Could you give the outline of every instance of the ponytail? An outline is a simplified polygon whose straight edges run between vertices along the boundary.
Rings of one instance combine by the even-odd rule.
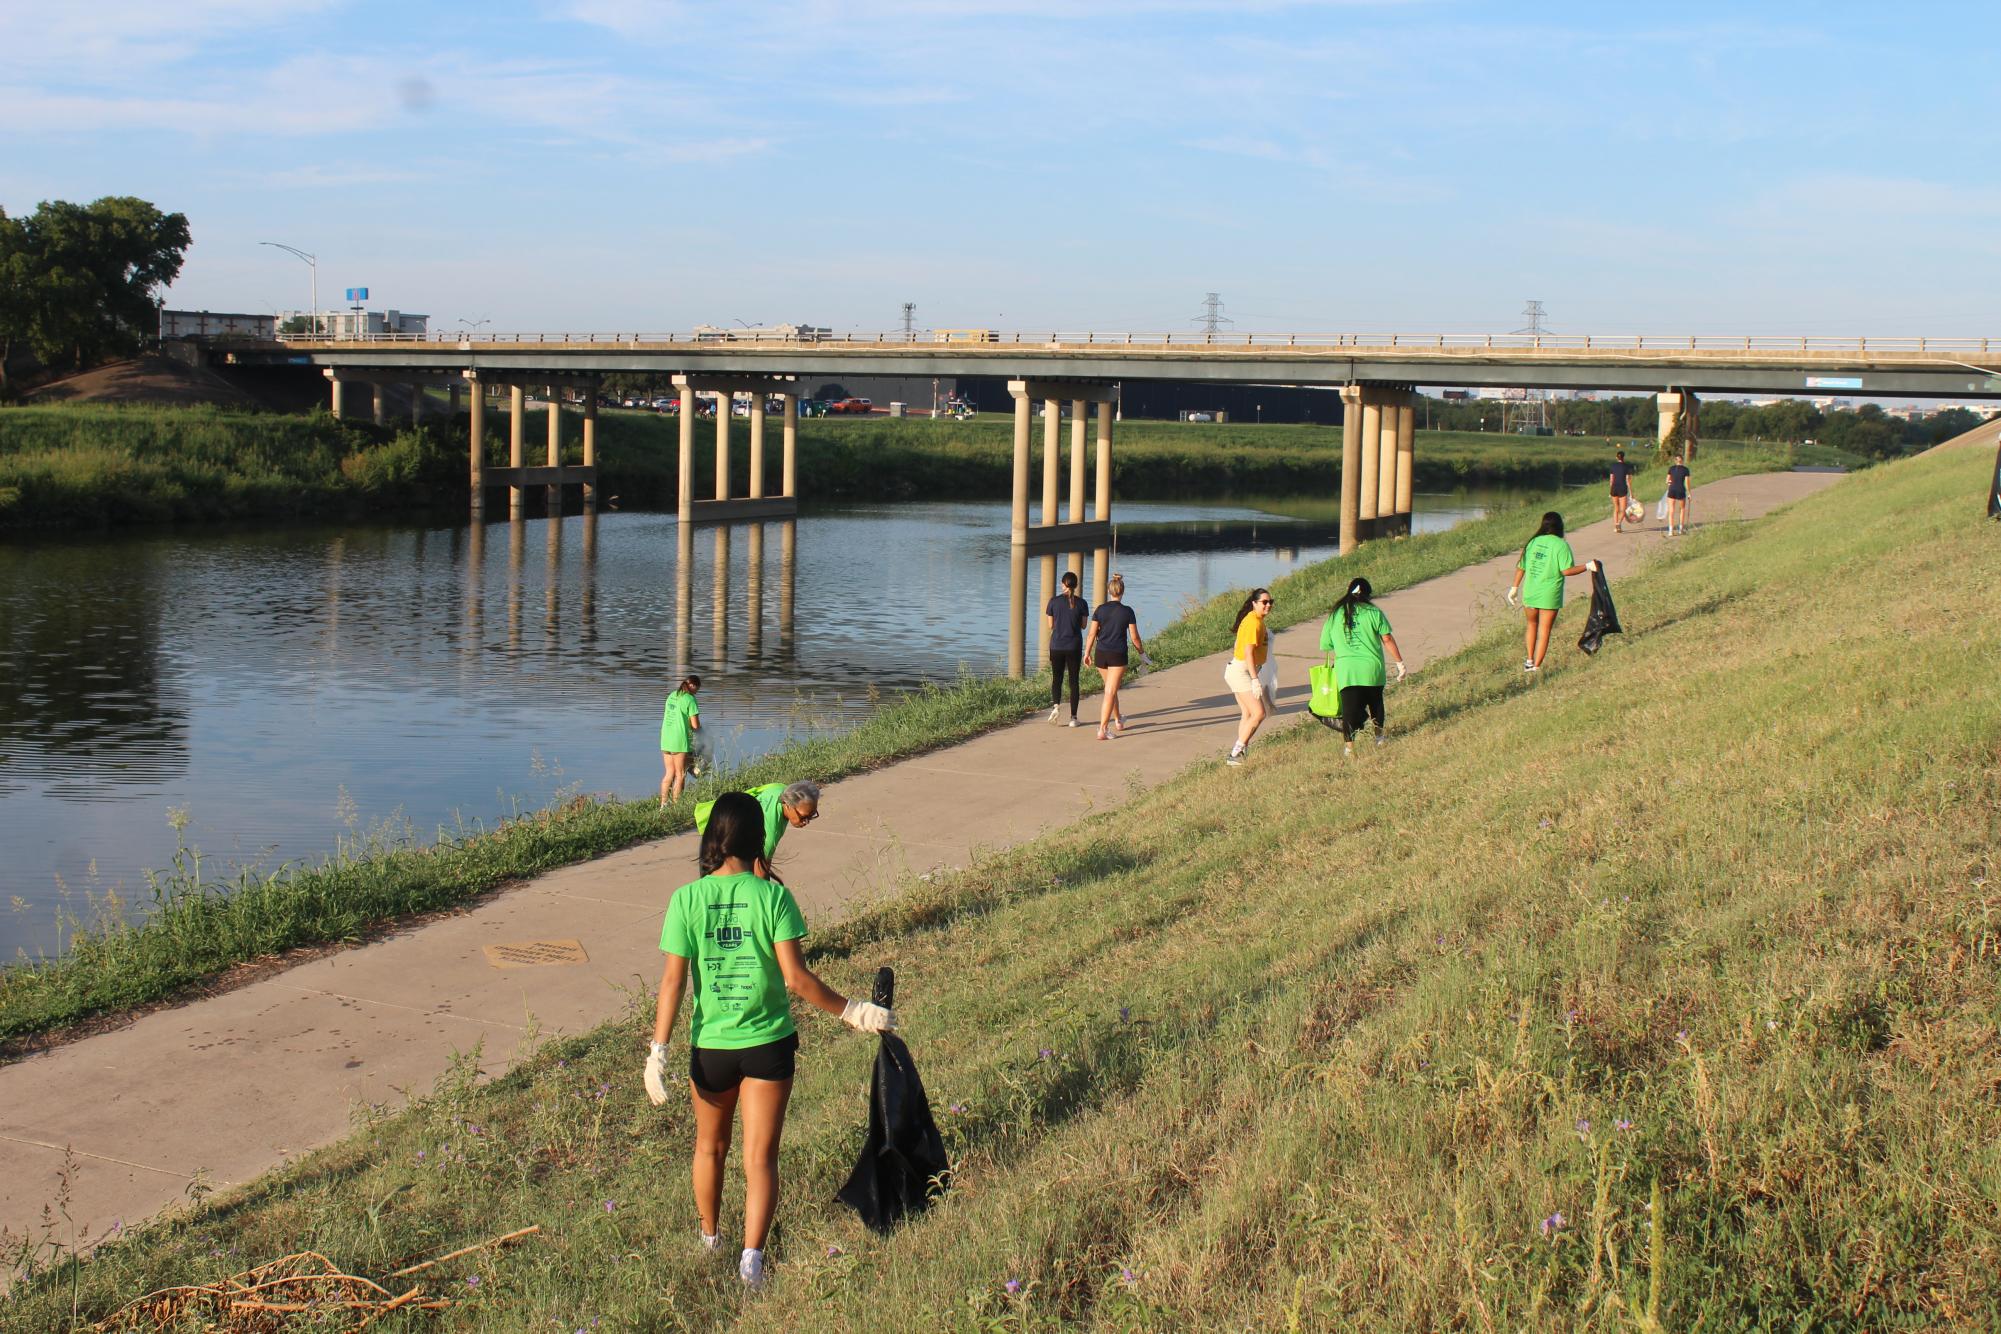
[[[692,674],[683,678],[673,693],[693,693],[701,687],[701,677]]]
[[[1353,634],[1356,606],[1370,604],[1372,597],[1372,587],[1366,578],[1357,576],[1350,584],[1345,594],[1334,606],[1330,614],[1339,613],[1343,618],[1345,633]]]

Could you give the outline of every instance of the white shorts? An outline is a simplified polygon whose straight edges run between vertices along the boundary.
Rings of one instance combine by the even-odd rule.
[[[1262,682],[1252,674],[1247,664],[1240,660],[1233,658],[1225,667],[1223,675],[1224,682],[1233,695],[1262,694]]]

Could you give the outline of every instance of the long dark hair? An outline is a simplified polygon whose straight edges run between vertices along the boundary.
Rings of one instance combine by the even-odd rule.
[[[1554,535],[1560,538],[1564,536],[1564,523],[1561,513],[1554,511],[1544,513],[1536,536]]]
[[[1078,575],[1074,572],[1066,570],[1061,577],[1060,582],[1064,596],[1068,599],[1074,600],[1078,597],[1080,583]]]
[[[677,687],[675,693],[692,693],[699,690],[701,683],[701,677],[692,674],[683,678]]]
[[[1334,606],[1330,614],[1338,613],[1343,616],[1345,632],[1352,634],[1356,607],[1370,603],[1372,599],[1372,587],[1366,577],[1357,577],[1349,585],[1344,595]]]
[[[1232,624],[1232,634],[1240,628],[1242,620],[1249,614],[1259,598],[1268,595],[1269,590],[1264,588],[1257,588],[1252,590],[1238,610]]]
[[[700,843],[698,866],[703,875],[714,874],[728,859],[735,857],[750,865],[763,855],[765,834],[762,808],[756,799],[743,792],[728,792],[719,797],[713,805]]]

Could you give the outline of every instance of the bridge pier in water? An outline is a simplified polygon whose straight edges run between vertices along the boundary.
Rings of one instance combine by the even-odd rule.
[[[797,385],[793,376],[714,376],[678,374],[672,378],[680,397],[677,516],[680,523],[795,517],[797,513]],[[695,500],[693,471],[695,418],[698,395],[715,398],[714,499],[706,501]],[[749,479],[746,497],[732,497],[730,480],[730,435],[734,395],[740,391],[751,394]],[[782,452],[782,494],[776,497],[765,494],[765,458],[766,396],[777,393],[783,403]]]
[[[594,511],[597,494],[596,403],[601,387],[597,375],[570,376],[552,383],[542,378],[523,380],[470,369],[460,373],[470,392],[468,443],[469,512],[475,522],[484,517],[486,487],[504,485],[509,489],[509,518],[523,517],[528,486],[545,486],[548,514],[553,518],[562,514],[562,486],[578,483],[586,512]],[[484,460],[485,406],[487,388],[504,386],[508,392],[509,464],[504,468],[487,469]],[[579,384],[583,392],[583,464],[564,465],[561,456],[562,389],[565,383]],[[545,463],[531,467],[525,463],[525,388],[528,383],[541,384],[547,397]]]
[[[1007,387],[1014,400],[1014,446],[1011,520],[1009,675],[1019,679],[1026,670],[1027,559],[1037,554],[1041,607],[1054,595],[1059,555],[1068,555],[1068,568],[1082,575],[1082,551],[1093,550],[1092,602],[1102,602],[1108,582],[1113,385],[1104,381],[1010,381]],[[1032,403],[1039,398],[1043,404],[1042,500],[1038,524],[1030,525]],[[1085,483],[1084,446],[1087,404],[1098,408],[1096,500],[1089,520],[1083,518]],[[1068,516],[1060,514],[1062,411],[1065,401],[1071,405]],[[1049,629],[1045,618],[1036,616],[1038,653],[1046,658]]]
[[[1699,400],[1692,390],[1681,388],[1657,393],[1658,428],[1657,443],[1665,444],[1679,432],[1678,442],[1690,462],[1695,458],[1699,436]]]
[[[1414,499],[1414,407],[1411,386],[1364,383],[1347,384],[1341,391],[1344,412],[1339,551],[1350,554],[1362,540],[1409,533]]]

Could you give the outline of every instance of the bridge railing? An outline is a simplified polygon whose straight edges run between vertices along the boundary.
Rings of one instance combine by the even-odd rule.
[[[1257,333],[1053,331],[1004,333],[981,330],[981,338],[910,336],[902,332],[830,334],[804,337],[771,335],[699,335],[688,332],[432,332],[423,334],[372,334],[346,338],[288,338],[287,345],[435,345],[465,348],[539,346],[591,347],[802,348],[875,346],[976,353],[1023,347],[1042,349],[1173,349],[1434,352],[1463,354],[1678,353],[1912,357],[1986,356],[2001,339],[1969,338],[1742,335],[1629,335],[1386,333]]]

